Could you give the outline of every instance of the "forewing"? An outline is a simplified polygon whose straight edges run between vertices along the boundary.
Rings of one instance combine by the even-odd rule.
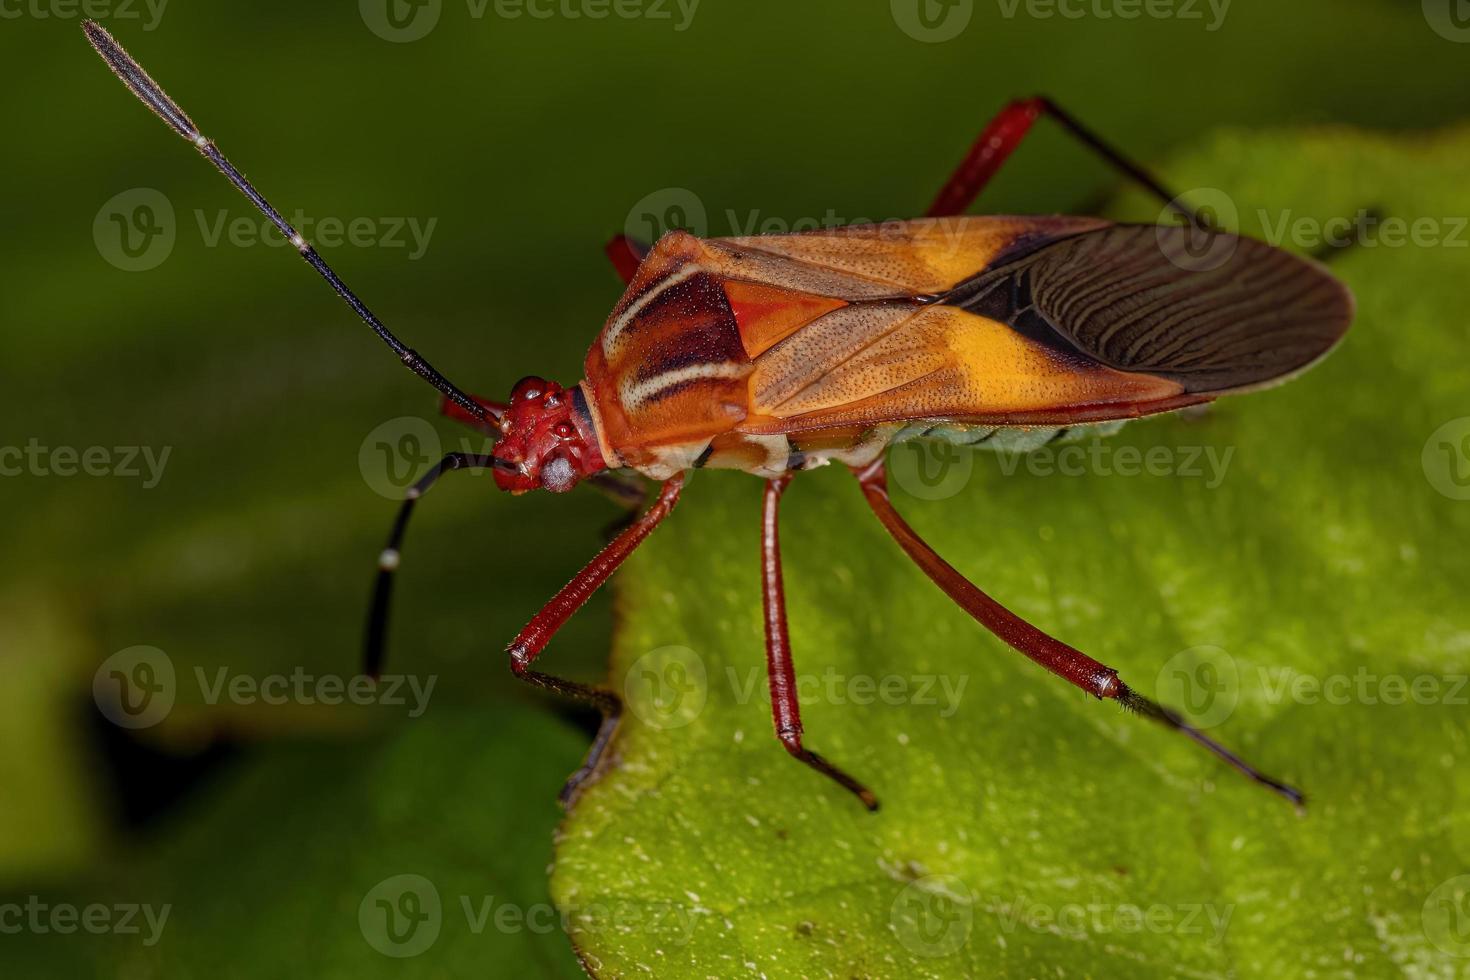
[[[1352,317],[1352,296],[1319,265],[1249,239],[1219,233],[1202,251],[1192,230],[1160,226],[1104,226],[1001,254],[998,261],[924,304],[898,300],[859,303],[819,318],[758,356],[750,379],[752,415],[740,428],[755,432],[800,431],[832,426],[933,418],[982,424],[1055,424],[1137,417],[1280,381],[1320,358],[1340,339]]]

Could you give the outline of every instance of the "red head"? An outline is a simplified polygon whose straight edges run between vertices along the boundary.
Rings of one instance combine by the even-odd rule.
[[[500,488],[517,494],[540,487],[558,493],[569,491],[582,479],[607,468],[600,449],[596,433],[579,387],[568,388],[533,376],[524,378],[513,387],[509,405],[499,420],[502,434],[493,451],[496,459],[516,465],[514,470],[497,466],[493,475]]]

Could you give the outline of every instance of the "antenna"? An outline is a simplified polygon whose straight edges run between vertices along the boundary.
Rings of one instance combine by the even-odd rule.
[[[343,282],[312,247],[201,132],[193,121],[106,30],[95,21],[86,20],[83,29],[90,43],[121,81],[149,108],[177,133],[192,143],[295,247],[303,258],[399,358],[402,363],[475,418],[499,432],[498,415],[462,391],[394,335]]]

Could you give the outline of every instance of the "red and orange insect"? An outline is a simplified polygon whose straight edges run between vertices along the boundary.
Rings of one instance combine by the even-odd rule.
[[[594,771],[620,714],[615,694],[541,673],[532,666],[556,632],[673,509],[691,468],[739,469],[766,480],[761,536],[766,646],[775,731],[788,752],[877,808],[877,798],[861,782],[805,747],[786,620],[778,536],[779,500],[793,472],[835,462],[849,466],[878,519],[915,563],[966,612],[1022,654],[1099,699],[1110,699],[1192,737],[1251,778],[1300,803],[1299,791],[1254,769],[1170,711],[1132,690],[1111,669],[1013,615],[952,568],[899,517],[886,492],[884,451],[903,438],[940,438],[964,444],[998,444],[1024,430],[1033,444],[1100,424],[1166,412],[1282,381],[1328,353],[1353,318],[1352,296],[1321,265],[1253,240],[1214,230],[1147,174],[1046,99],[1013,102],[984,131],[923,219],[800,234],[708,239],[673,231],[650,247],[619,237],[608,250],[628,286],[587,354],[584,379],[569,387],[532,377],[517,383],[506,405],[469,397],[393,336],[104,29],[88,22],[87,37],[126,85],[246,194],[400,358],[445,395],[448,414],[497,437],[490,455],[450,453],[409,491],[382,557],[369,620],[368,670],[381,667],[390,590],[407,521],[418,498],[448,470],[489,467],[502,490],[564,492],[587,480],[632,501],[644,496],[625,476],[634,472],[662,484],[655,500],[546,605],[508,646],[513,671],[532,684],[599,704],[606,719],[585,764],[568,782],[565,799]],[[1042,114],[1046,114],[1185,217],[1178,225],[1127,225],[1086,217],[958,217]]]

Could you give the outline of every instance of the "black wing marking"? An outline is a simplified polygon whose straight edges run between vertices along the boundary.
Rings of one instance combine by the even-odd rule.
[[[1120,225],[1067,237],[969,279],[944,296],[941,301],[1008,324],[1018,331],[1063,352],[1081,353],[1112,368],[1169,378],[1194,395],[1253,388],[1289,377],[1326,354],[1346,332],[1355,310],[1351,293],[1319,264],[1254,240],[1221,232],[1204,241],[1200,231],[1184,227]]]

